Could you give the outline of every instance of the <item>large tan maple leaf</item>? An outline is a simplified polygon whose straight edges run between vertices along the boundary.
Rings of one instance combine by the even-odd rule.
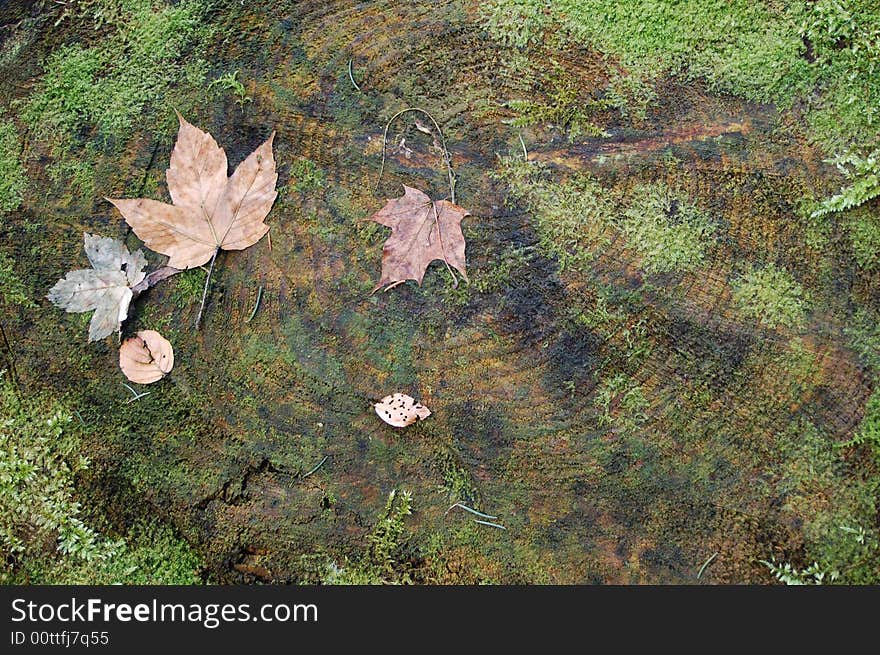
[[[229,178],[226,154],[211,135],[190,124],[178,113],[180,128],[166,174],[167,185],[173,205],[150,199],[106,199],[115,205],[140,239],[151,249],[169,257],[168,266],[181,269],[191,268],[205,264],[220,250],[241,250],[253,245],[265,235],[269,228],[264,222],[277,196],[275,186],[277,179],[272,147],[275,132],[239,165]]]
[[[420,286],[430,262],[441,259],[447,266],[456,268],[466,282],[467,278],[465,267],[465,240],[461,228],[461,220],[471,213],[447,200],[432,201],[429,196],[417,189],[404,185],[404,196],[394,199],[389,199],[384,207],[368,219],[393,229],[384,245],[381,278],[374,291],[388,284],[387,290],[409,279],[415,280]]]

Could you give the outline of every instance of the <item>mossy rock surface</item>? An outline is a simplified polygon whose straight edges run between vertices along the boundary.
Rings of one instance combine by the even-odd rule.
[[[411,493],[411,512],[376,580],[439,583],[768,583],[773,577],[760,560],[790,561],[801,566],[848,551],[839,524],[876,530],[877,463],[864,447],[836,447],[856,435],[874,386],[869,328],[880,307],[880,277],[854,259],[845,222],[817,228],[800,207],[806,197],[833,194],[840,180],[810,137],[803,114],[720,94],[701,79],[655,79],[645,111],[620,112],[608,87],[620,68],[599,51],[570,42],[560,49],[501,39],[474,2],[287,2],[93,0],[78,13],[52,2],[15,3],[2,22],[2,118],[17,127],[27,179],[19,206],[0,217],[0,251],[37,307],[10,306],[2,321],[10,334],[21,385],[60,397],[91,426],[92,492],[113,513],[114,499],[142,498],[146,513],[164,517],[199,551],[217,581],[320,582],[371,552],[392,489]],[[66,271],[84,266],[83,231],[142,245],[103,196],[168,199],[164,176],[175,133],[174,107],[216,138],[234,166],[274,131],[281,193],[269,217],[270,235],[251,248],[219,255],[202,326],[194,328],[204,274],[196,270],[169,279],[138,298],[122,333],[155,328],[173,343],[177,363],[172,373],[134,403],[118,368],[117,342],[86,343],[86,316],[63,314],[44,295]],[[107,128],[88,110],[73,110],[63,138],[42,132],[31,109],[60,51],[112,52],[136,11],[159,12],[190,8],[200,21],[154,59],[153,88],[136,121]],[[389,126],[384,176],[378,180],[386,120],[405,107],[423,107],[441,124],[457,177],[456,201],[472,213],[464,222],[471,285],[454,286],[441,262],[431,265],[424,282],[373,294],[386,232],[364,220],[407,183],[440,198],[449,196],[446,171],[435,143],[407,114]],[[514,99],[553,104],[559,80],[604,136],[547,121],[515,125]],[[431,418],[400,431],[378,421],[371,403],[400,390],[431,408]],[[771,287],[742,301],[743,279],[758,285],[765,269],[803,293],[779,310]],[[107,62],[87,75],[131,84],[124,66]],[[209,83],[234,72],[244,91]],[[481,525],[455,501],[497,518]],[[759,320],[783,311],[797,320]]]

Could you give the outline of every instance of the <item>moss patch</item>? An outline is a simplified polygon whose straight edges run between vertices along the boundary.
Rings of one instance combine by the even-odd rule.
[[[689,201],[662,184],[638,185],[632,192],[632,198],[619,224],[622,231],[643,259],[642,266],[650,273],[688,272],[698,267],[703,262],[708,244],[714,231],[714,227],[706,216]]]
[[[771,264],[761,268],[754,268],[732,282],[733,296],[740,310],[745,317],[755,320],[772,329],[780,327],[799,328],[804,326],[807,312],[810,305],[809,295],[803,288],[787,271]]]
[[[716,0],[696,4],[656,1],[566,0],[550,3],[539,0],[496,0],[484,6],[484,23],[491,34],[506,44],[525,46],[551,28],[561,26],[571,40],[618,58],[625,71],[649,82],[663,73],[707,81],[712,89],[731,92],[755,100],[789,105],[818,91],[818,100],[810,98],[809,121],[814,135],[832,152],[853,142],[865,143],[874,138],[880,104],[880,77],[877,73],[879,15],[872,0],[824,1],[812,3],[793,3],[782,8],[778,3]]]
[[[35,136],[67,146],[75,140],[83,127],[94,127],[103,138],[114,140],[124,139],[149,116],[168,105],[177,106],[182,99],[178,90],[200,85],[204,81],[205,63],[199,58],[182,58],[206,38],[207,32],[203,24],[205,7],[199,0],[188,0],[172,5],[154,0],[115,0],[105,3],[107,11],[115,12],[106,22],[112,26],[108,35],[90,46],[68,45],[56,50],[48,57],[42,82],[27,102],[21,114]],[[88,7],[84,7],[80,19],[87,19]]]
[[[561,184],[550,180],[549,170],[539,164],[530,163],[516,157],[504,158],[502,167],[496,172],[496,176],[508,185],[511,200],[523,203],[534,215],[541,245],[544,249],[558,261],[561,270],[586,265],[608,239],[607,231],[613,220],[615,207],[607,191],[590,175],[582,175]]]
[[[24,169],[19,159],[21,147],[17,131],[14,124],[7,120],[0,120],[0,218],[5,213],[17,209],[20,204],[27,181]]]

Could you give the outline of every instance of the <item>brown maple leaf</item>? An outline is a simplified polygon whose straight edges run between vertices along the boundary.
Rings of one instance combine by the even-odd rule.
[[[443,260],[451,271],[451,267],[457,269],[465,281],[468,280],[465,268],[465,241],[461,228],[461,220],[471,213],[447,200],[433,201],[424,193],[414,188],[404,185],[404,197],[389,199],[384,207],[368,219],[393,229],[384,245],[381,278],[373,292],[386,285],[387,290],[410,279],[414,280],[420,285],[430,263],[435,260]]]
[[[253,245],[267,233],[269,227],[263,222],[278,195],[275,186],[277,179],[272,147],[275,132],[239,165],[229,178],[226,154],[211,135],[191,125],[178,113],[180,128],[166,174],[168,188],[173,205],[150,199],[106,199],[115,205],[135,233],[149,248],[169,257],[168,266],[180,269],[185,269],[203,265],[213,258],[219,250],[241,250]]]

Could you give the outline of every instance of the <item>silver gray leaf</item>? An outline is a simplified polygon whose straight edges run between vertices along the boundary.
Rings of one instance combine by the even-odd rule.
[[[142,281],[145,276],[143,269],[146,265],[146,260],[140,249],[133,254],[118,240],[85,234],[84,238],[86,255],[94,268],[71,271],[54,285],[46,296],[51,302],[71,313],[77,312],[94,311],[89,330],[89,340],[94,341],[102,339],[120,329],[121,322],[125,320],[133,294],[130,287]]]

